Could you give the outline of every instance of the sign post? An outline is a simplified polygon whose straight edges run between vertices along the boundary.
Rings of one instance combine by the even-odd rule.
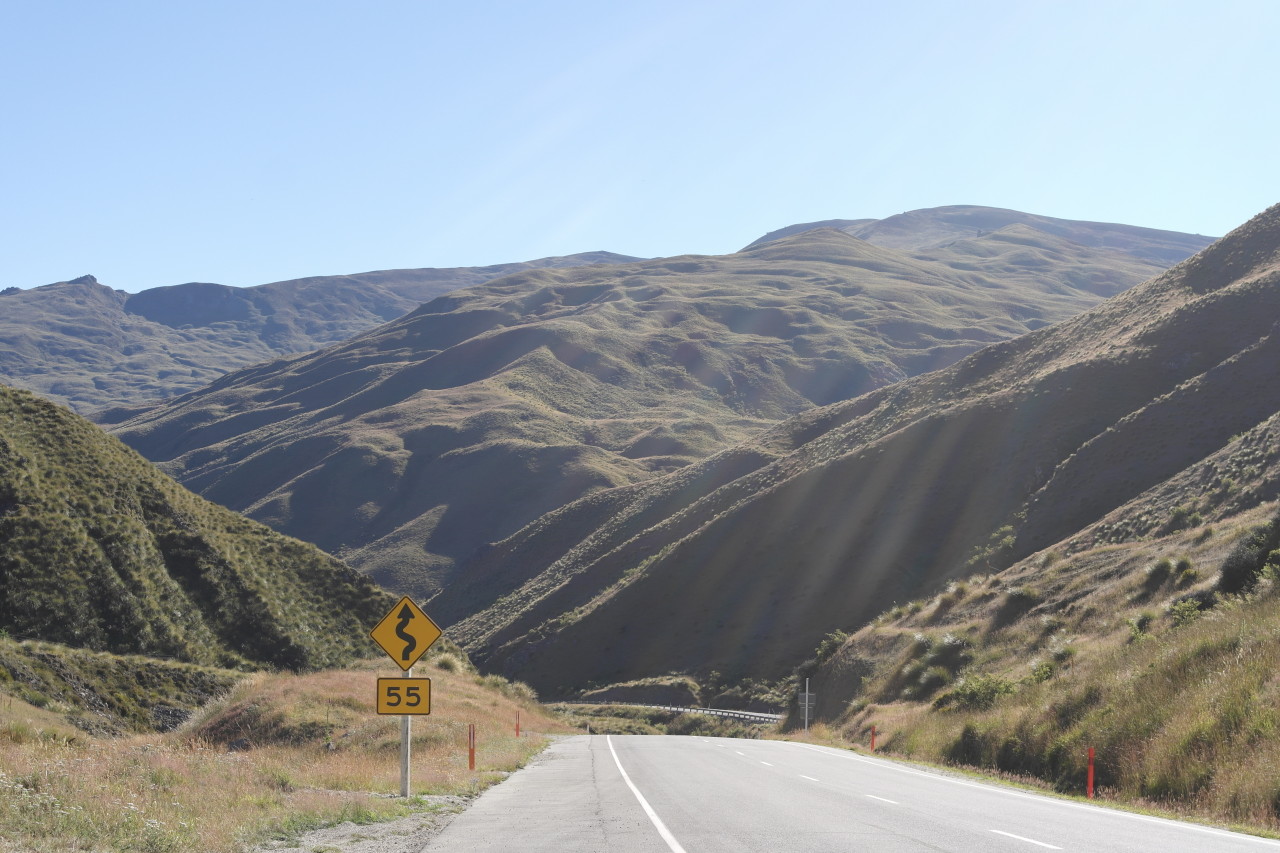
[[[806,676],[804,690],[800,697],[800,703],[803,708],[804,730],[807,733],[809,726],[810,714],[815,701],[815,695],[809,691],[809,683],[810,679]]]
[[[375,704],[378,714],[398,714],[402,716],[401,735],[401,797],[409,797],[410,777],[411,715],[430,714],[430,678],[413,678],[412,667],[442,634],[441,629],[406,595],[392,609],[370,632],[370,636],[392,659],[402,670],[402,678],[378,678]]]

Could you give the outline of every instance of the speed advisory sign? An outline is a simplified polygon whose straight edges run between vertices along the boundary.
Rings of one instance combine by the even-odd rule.
[[[378,714],[391,715],[407,715],[414,714],[425,715],[430,713],[431,683],[430,678],[407,677],[377,678],[376,710]]]

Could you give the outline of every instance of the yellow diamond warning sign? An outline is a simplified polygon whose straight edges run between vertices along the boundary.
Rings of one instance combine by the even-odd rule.
[[[408,670],[442,634],[441,629],[407,596],[401,599],[370,633],[371,638],[404,670]]]

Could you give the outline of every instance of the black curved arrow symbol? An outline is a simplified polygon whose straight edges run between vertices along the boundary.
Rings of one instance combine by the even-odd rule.
[[[407,661],[411,659],[411,654],[417,645],[417,640],[404,629],[414,620],[414,613],[406,603],[402,608],[397,617],[399,622],[395,630],[396,636],[405,641],[406,645],[401,654],[401,659]]]

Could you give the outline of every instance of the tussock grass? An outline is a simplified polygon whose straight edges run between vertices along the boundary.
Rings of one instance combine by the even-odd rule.
[[[282,535],[186,491],[144,459],[79,416],[30,394],[0,386],[0,629],[16,638],[44,640],[82,648],[244,670],[272,667],[310,669],[343,665],[366,653],[366,632],[392,603],[389,594],[312,545]]]
[[[1096,748],[1098,796],[1108,800],[1273,832],[1280,830],[1280,580],[1270,565],[1270,542],[1259,534],[1273,529],[1277,506],[1269,504],[1220,524],[1212,538],[1191,527],[1167,537],[1083,550],[1050,561],[1031,559],[999,574],[999,595],[970,595],[938,621],[923,607],[918,616],[887,617],[855,634],[832,660],[879,654],[873,675],[860,685],[843,685],[849,698],[843,712],[814,730],[837,743],[867,745],[871,724],[878,726],[880,750],[923,762],[977,768],[1068,794],[1084,793],[1088,747]],[[943,633],[969,641],[970,660],[930,702],[906,689]],[[1218,568],[1227,564],[1242,578],[1243,594],[1225,593]],[[1035,578],[1037,595],[1014,595]],[[1015,597],[1028,598],[1011,614],[1009,603]],[[1246,549],[1254,556],[1248,566],[1240,567]]]
[[[233,671],[131,655],[123,656],[34,641],[17,641],[0,637],[0,690],[27,703],[56,715],[63,725],[72,724],[79,730],[105,736],[173,729],[192,712],[215,697],[226,693],[245,674]]]
[[[544,734],[569,730],[538,707],[528,690],[456,667],[454,672],[427,663],[414,672],[433,679],[432,714],[413,721],[412,799],[405,801],[392,796],[399,791],[399,718],[376,716],[373,705],[376,677],[389,674],[384,664],[370,662],[345,670],[250,676],[178,731],[107,740],[90,737],[63,724],[58,714],[13,698],[0,698],[0,850],[55,851],[78,849],[133,851],[233,851],[272,837],[287,837],[310,828],[344,821],[371,822],[431,807],[423,795],[473,795],[517,768],[546,744]],[[466,732],[472,722],[478,729],[477,771],[468,770]],[[525,729],[544,733],[516,738],[514,728],[517,708]]]

